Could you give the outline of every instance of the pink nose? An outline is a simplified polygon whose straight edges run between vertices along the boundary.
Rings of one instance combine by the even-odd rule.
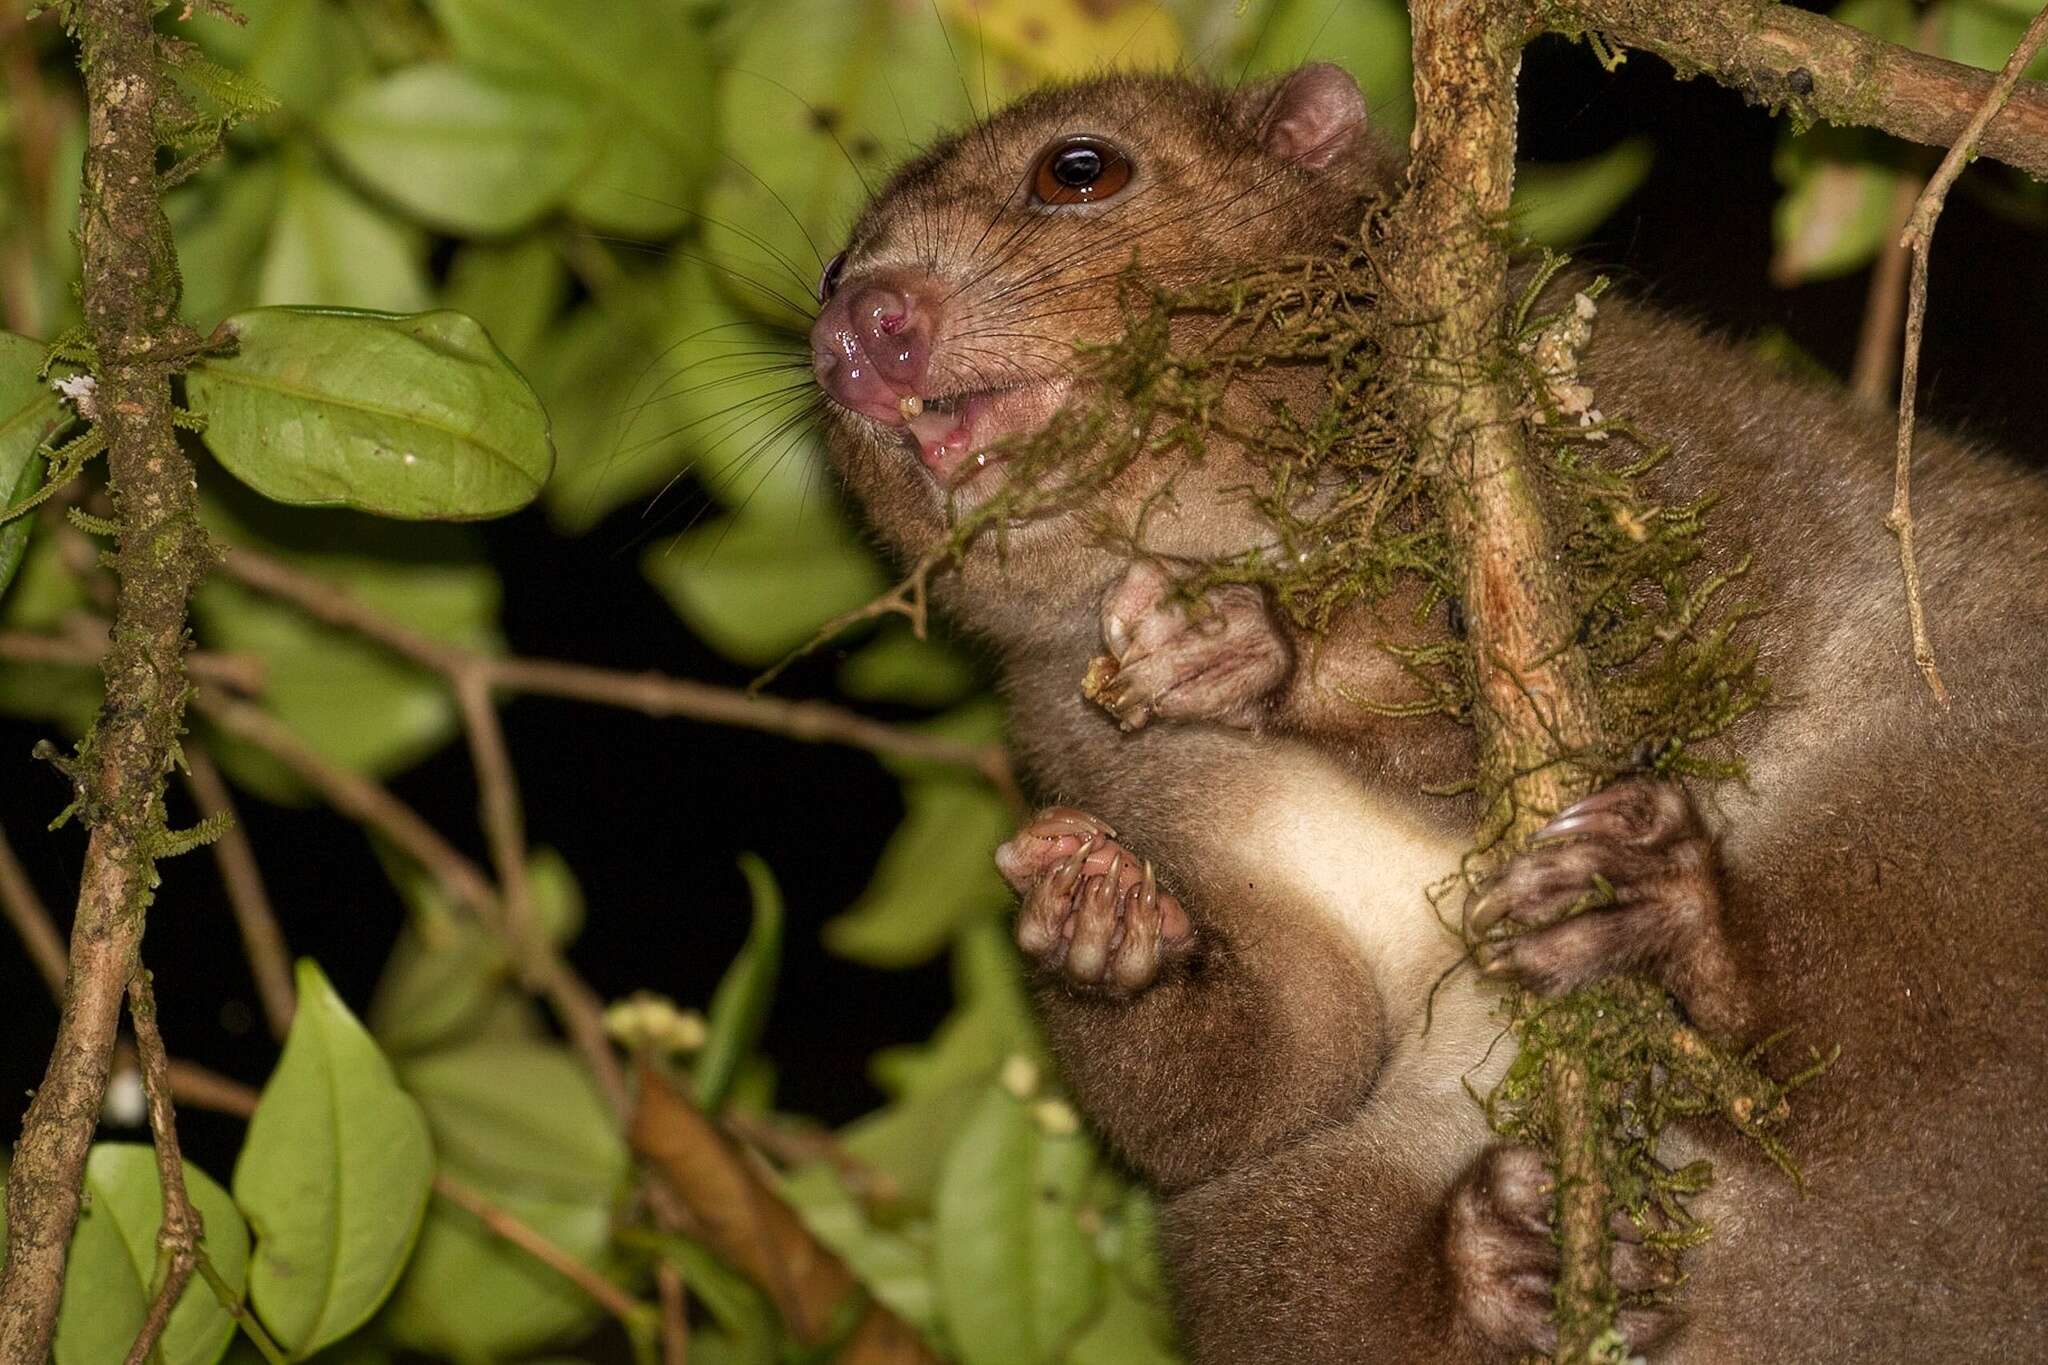
[[[928,372],[935,307],[926,296],[932,291],[926,281],[854,282],[836,292],[825,304],[812,329],[814,370],[821,388],[842,405],[877,419],[900,421],[899,399],[922,394]]]

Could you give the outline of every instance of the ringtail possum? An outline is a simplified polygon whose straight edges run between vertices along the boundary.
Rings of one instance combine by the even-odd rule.
[[[1793,382],[1689,324],[1608,297],[1579,365],[1600,403],[1672,449],[1649,478],[1673,501],[1716,493],[1706,555],[1722,569],[1747,552],[1754,646],[1781,699],[1740,722],[1748,781],[1709,791],[1639,775],[1570,808],[1470,906],[1476,923],[1520,926],[1469,972],[1426,895],[1471,845],[1473,801],[1423,793],[1474,768],[1472,732],[1444,716],[1390,718],[1358,702],[1410,698],[1414,684],[1379,643],[1450,637],[1457,623],[1399,594],[1340,620],[1313,646],[1285,627],[1257,587],[1225,587],[1193,607],[1173,588],[1186,569],[1266,547],[1273,534],[1246,496],[1261,453],[1216,441],[1193,467],[1139,458],[1073,508],[982,536],[931,586],[937,606],[996,653],[1023,774],[1048,806],[995,855],[1022,902],[1015,927],[1052,1045],[1079,1103],[1105,1138],[1163,1197],[1163,1246],[1187,1350],[1198,1362],[1507,1361],[1548,1348],[1556,1258],[1544,1157],[1494,1138],[1475,1100],[1508,1063],[1491,976],[1552,993],[1618,971],[1655,978],[1701,1029],[1795,1065],[1809,1047],[1840,1046],[1837,1062],[1800,1091],[1783,1140],[1803,1172],[1804,1192],[1747,1143],[1705,1125],[1668,1139],[1678,1157],[1710,1156],[1718,1179],[1693,1207],[1714,1229],[1682,1277],[1623,1228],[1614,1258],[1628,1346],[1659,1362],[2048,1359],[2048,839],[2048,486],[1994,454],[1925,430],[1916,493],[1926,597],[1953,700],[1938,706],[1911,670],[1894,542],[1885,527],[1893,431],[1834,392]],[[1150,278],[1181,284],[1337,244],[1404,173],[1348,73],[1317,64],[1230,91],[1172,75],[1109,77],[1037,92],[924,152],[880,188],[823,276],[812,347],[833,464],[884,542],[913,561],[1005,480],[1002,438],[1042,427],[1077,393],[1076,345],[1118,335],[1117,279],[1135,259]],[[1106,654],[1116,676],[1091,702],[1079,681]],[[1596,877],[1613,889],[1608,905],[1573,914]],[[1099,535],[1105,521],[1143,529],[1136,540]]]

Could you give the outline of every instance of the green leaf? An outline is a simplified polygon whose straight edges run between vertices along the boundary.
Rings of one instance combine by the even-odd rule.
[[[840,690],[849,696],[867,701],[896,701],[925,706],[941,706],[956,703],[975,691],[981,681],[973,664],[961,650],[934,638],[919,639],[907,623],[891,622],[870,642],[851,656],[841,668],[837,679]]]
[[[443,296],[443,305],[476,318],[500,347],[540,389],[536,365],[544,342],[554,330],[567,292],[567,273],[560,245],[550,236],[536,233],[508,243],[471,243],[456,252]],[[567,453],[557,422],[558,446]],[[560,465],[550,488],[561,482]],[[550,401],[546,406],[552,414],[556,406]]]
[[[366,1014],[370,1030],[387,1053],[400,1057],[449,1047],[488,1036],[530,1038],[542,1033],[526,995],[514,987],[515,973],[502,937],[487,930],[470,914],[455,907],[432,876],[382,844],[378,850],[411,915],[397,937]],[[536,915],[552,942],[561,947],[573,936],[582,919],[581,894],[564,862],[552,849],[533,851],[528,865],[529,891]]]
[[[428,307],[430,295],[424,269],[426,243],[422,233],[382,213],[328,173],[310,154],[294,151],[284,156],[280,196],[268,248],[263,256],[256,302],[261,304],[373,309],[405,313]]]
[[[250,1123],[234,1177],[234,1194],[256,1234],[256,1252],[249,1275],[251,1301],[274,1338],[298,1359],[351,1333],[369,1317],[395,1286],[419,1231],[433,1174],[434,1153],[421,1107],[399,1087],[390,1065],[311,959],[297,965],[298,1007],[283,1053]]]
[[[1535,242],[1559,248],[1574,245],[1601,224],[1635,191],[1648,173],[1653,157],[1653,146],[1648,138],[1631,138],[1593,157],[1566,164],[1528,164],[1518,168],[1511,212],[1517,229]]]
[[[1058,1359],[1097,1307],[1102,1291],[1102,1269],[1082,1223],[1082,1198],[1094,1160],[1089,1144],[1078,1132],[1047,1132],[1028,1105],[998,1085],[991,1085],[955,1140],[937,1189],[935,1213],[938,1294],[945,1319],[965,1365],[1017,1365]]]
[[[245,23],[203,23],[189,26],[192,37],[215,58],[262,83],[281,100],[286,110],[301,117],[311,117],[340,89],[370,68],[358,21],[344,8],[323,0],[237,0],[235,8]],[[263,123],[283,126],[287,120],[273,117]]]
[[[472,920],[452,918],[436,922],[415,919],[403,929],[393,947],[366,1014],[366,1022],[379,1043],[395,1057],[425,1051],[463,1039],[488,1012],[512,977],[512,970],[501,939]]]
[[[54,1348],[57,1365],[99,1365],[124,1359],[142,1326],[152,1300],[163,1205],[153,1149],[146,1144],[100,1143],[93,1146],[86,1164],[83,1209],[68,1252],[65,1283]],[[234,1320],[201,1278],[195,1276],[188,1284],[163,1331],[157,1357],[164,1365],[210,1365],[221,1358],[237,1328]],[[187,1194],[203,1223],[202,1249],[225,1282],[239,1293],[247,1277],[248,1232],[229,1194],[189,1161],[183,1166]]]
[[[552,0],[436,0],[434,6],[464,63],[496,75],[548,84],[585,110],[601,133],[596,161],[572,193],[572,207],[579,217],[599,228],[652,238],[670,234],[686,221],[694,189],[712,163],[718,144],[711,127],[711,68],[703,40],[680,6],[639,4],[564,5]]]
[[[353,92],[329,110],[319,125],[330,147],[358,180],[431,226],[455,233],[493,235],[515,232],[558,203],[595,154],[589,108],[558,88],[529,81],[502,81],[450,63],[430,63],[404,70]]]
[[[68,422],[69,415],[54,391],[39,376],[45,348],[31,339],[0,331],[0,509],[20,501],[40,487],[43,467],[37,449]],[[34,518],[25,515],[0,525],[0,596],[4,596],[25,555]]]
[[[954,773],[904,783],[905,818],[888,843],[866,891],[849,910],[825,924],[822,937],[830,951],[871,966],[902,967],[925,961],[947,943],[961,924],[1007,907],[1014,898],[993,867],[993,850],[1013,832],[1014,818],[986,784]]]
[[[266,497],[294,505],[343,505],[385,516],[434,520],[473,520],[514,512],[538,495],[554,464],[546,417],[533,391],[474,320],[447,310],[405,316],[296,308],[263,308],[229,318],[239,341],[236,355],[205,359],[186,378],[190,405],[207,420],[206,442],[227,469]]]
[[[806,411],[820,400],[810,369],[808,337],[756,324],[714,281],[714,270],[692,254],[679,260],[645,296],[615,290],[600,306],[581,310],[536,380],[558,422],[563,463],[547,497],[557,523],[584,527],[625,502],[660,492],[684,471],[692,472],[705,491],[728,507],[795,519],[805,505],[816,506],[831,482]]]
[[[201,640],[210,648],[260,657],[267,673],[262,703],[328,761],[370,776],[387,777],[439,748],[459,727],[454,704],[440,678],[358,635],[314,622],[302,612],[216,576],[203,585],[193,602]],[[226,544],[254,546],[333,583],[376,611],[429,638],[474,650],[497,650],[498,583],[469,527],[393,523],[343,511],[292,510],[262,501],[230,482],[214,478],[201,502],[208,528]],[[270,756],[221,737],[218,752],[237,780],[273,800],[304,800],[305,788]]]
[[[742,663],[769,664],[810,639],[822,623],[871,601],[888,586],[880,567],[831,506],[821,501],[800,521],[790,524],[772,516],[719,518],[651,548],[643,559],[643,570],[687,624],[715,648]]]
[[[283,176],[278,157],[244,162],[220,161],[169,197],[166,207],[173,229],[181,271],[180,314],[204,331],[210,331],[219,318],[258,303],[265,248],[278,217]],[[229,25],[204,25],[206,29],[225,28]]]
[[[705,252],[747,281],[732,291],[737,302],[759,316],[808,330],[816,277],[868,193],[912,150],[976,119],[960,69],[977,69],[970,26],[943,27],[929,8],[886,0],[798,0],[778,6],[755,6],[744,16],[720,90],[719,120],[727,156],[714,171],[705,206]]]
[[[1774,159],[1774,170],[1788,189],[1773,209],[1774,252],[1769,270],[1771,280],[1782,287],[1839,276],[1862,268],[1877,254],[1893,231],[1895,205],[1906,177],[1899,171],[1874,159],[1875,144],[1870,137],[1854,130],[1820,129],[1782,144]]]
[[[691,1295],[702,1305],[721,1330],[717,1337],[704,1343],[723,1365],[773,1365],[780,1357],[781,1325],[773,1305],[755,1285],[704,1248],[679,1236],[662,1239],[662,1258],[677,1269]],[[691,1360],[702,1361],[697,1343],[692,1343]]]
[[[532,1226],[559,1247],[593,1267],[601,1267],[610,1238],[613,1208],[630,1168],[615,1122],[580,1064],[565,1048],[551,1042],[488,1040],[404,1060],[400,1075],[427,1115],[443,1170]],[[467,1360],[502,1359],[529,1351],[591,1322],[597,1310],[586,1294],[553,1270],[486,1230],[468,1211],[436,1197],[416,1252],[383,1322],[398,1345]]]
[[[752,898],[753,923],[748,937],[713,993],[708,1011],[706,1043],[696,1059],[694,1075],[697,1106],[712,1113],[723,1106],[740,1066],[758,1042],[772,1003],[781,961],[783,934],[783,903],[771,871],[761,859],[751,854],[741,856],[740,867],[748,882]]]
[[[1949,0],[1944,7],[1939,52],[1954,61],[1992,71],[2001,70],[2019,43],[2029,22],[2039,10],[2030,0]],[[2022,76],[2031,79],[2048,78],[2048,52],[2044,52],[2028,65]]]

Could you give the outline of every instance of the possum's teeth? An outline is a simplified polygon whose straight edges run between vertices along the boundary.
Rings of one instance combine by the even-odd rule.
[[[921,415],[924,410],[924,404],[922,399],[915,395],[907,395],[899,399],[899,411],[906,422],[913,420]]]

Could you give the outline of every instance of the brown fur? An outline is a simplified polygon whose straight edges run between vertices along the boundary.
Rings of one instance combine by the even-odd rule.
[[[1756,553],[1744,591],[1764,607],[1755,638],[1782,700],[1740,728],[1752,781],[1703,798],[1720,837],[1719,933],[1742,981],[1748,1037],[1784,1032],[1781,1061],[1838,1043],[1842,1060],[1800,1095],[1787,1137],[1809,1192],[1708,1128],[1682,1139],[1713,1154],[1721,1178],[1699,1208],[1717,1227],[1680,1293],[1683,1321],[1656,1359],[1826,1361],[2041,1358],[2048,1350],[2048,1122],[2038,1114],[2048,1033],[2043,670],[2048,660],[2048,490],[1995,456],[1925,432],[1916,491],[1928,608],[1954,705],[1934,706],[1912,670],[1887,508],[1891,431],[1831,391],[1796,385],[1674,319],[1605,301],[1583,369],[1602,406],[1676,447],[1656,476],[1674,497],[1714,490],[1713,557]],[[1194,924],[1194,947],[1147,990],[1121,1000],[1045,982],[1039,1003],[1069,1081],[1100,1131],[1166,1194],[1167,1250],[1189,1347],[1202,1362],[1511,1359],[1472,1304],[1450,1212],[1485,1202],[1486,1129],[1460,1081],[1501,1067],[1483,987],[1459,976],[1422,1034],[1423,998],[1458,947],[1393,887],[1421,884],[1470,830],[1469,808],[1417,795],[1417,782],[1470,764],[1469,735],[1446,720],[1376,720],[1350,700],[1407,686],[1370,642],[1406,627],[1405,603],[1345,621],[1325,642],[1298,642],[1295,673],[1250,729],[1166,721],[1126,736],[1077,687],[1102,642],[1097,607],[1132,562],[1065,523],[1022,528],[1001,557],[987,544],[937,587],[942,605],[1001,652],[1017,747],[1037,790],[1099,816],[1156,865]],[[1388,185],[1392,159],[1367,137],[1321,172],[1278,162],[1260,144],[1279,84],[1233,96],[1172,77],[1125,77],[1040,93],[933,150],[893,178],[853,232],[847,273],[922,269],[953,291],[933,363],[955,388],[1065,370],[1073,344],[1113,329],[1112,278],[1134,255],[1168,281],[1308,248],[1356,227],[1361,194]],[[850,486],[892,547],[914,556],[943,532],[944,497],[891,432],[837,413],[830,444]],[[1088,215],[1031,215],[1013,194],[1038,148],[1069,130],[1115,137],[1141,166],[1145,186]],[[1257,457],[1225,451],[1188,475],[1176,503],[1147,528],[1154,554],[1200,559],[1261,544],[1260,526],[1230,489]],[[1104,508],[1127,516],[1164,471],[1139,466],[1101,495]]]

